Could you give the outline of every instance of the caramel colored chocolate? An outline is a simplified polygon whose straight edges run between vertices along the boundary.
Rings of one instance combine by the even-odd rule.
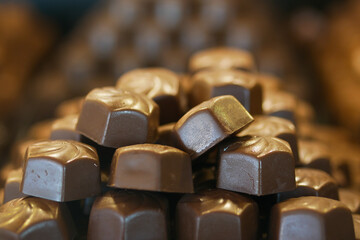
[[[27,196],[20,191],[20,187],[22,180],[22,174],[23,176],[22,168],[18,169],[15,169],[10,171],[7,177],[4,188],[4,203],[5,203],[14,199],[23,197]]]
[[[262,105],[264,114],[268,115],[273,116],[284,118],[290,121],[295,124],[296,124],[296,117],[295,112],[297,105],[297,99],[292,95],[288,93],[280,91],[272,91],[270,92],[264,92],[264,98],[263,103]]]
[[[352,213],[356,214],[360,214],[360,193],[357,191],[349,189],[340,188],[339,191],[339,197],[340,201],[344,204],[350,209]]]
[[[252,114],[262,114],[262,89],[256,78],[256,75],[238,70],[228,69],[207,69],[209,70],[204,70],[197,73],[192,77],[193,86],[190,97],[191,101],[191,106],[197,105],[211,98],[224,95],[232,95]]]
[[[201,70],[210,68],[231,69],[235,69],[253,71],[255,64],[252,55],[248,52],[234,48],[224,47],[218,47],[216,48],[211,48],[206,50],[200,51],[195,54],[190,58],[189,67],[190,72],[196,72]]]
[[[182,145],[183,150],[189,153],[190,157],[193,159],[201,155],[221,141],[232,134],[237,132],[251,123],[254,120],[246,110],[233,96],[225,95],[226,96],[215,97],[196,106],[186,113],[175,125],[174,129],[178,138]]]
[[[270,116],[254,116],[254,122],[249,125],[250,126],[245,129],[236,135],[239,136],[247,136],[245,135],[262,136],[276,137],[286,141],[290,146],[295,160],[295,164],[299,162],[298,147],[298,143],[296,131],[294,124],[288,120],[282,118]]]
[[[299,152],[300,164],[305,167],[310,168],[318,169],[326,172],[330,175],[332,173],[331,168],[331,161],[330,163],[331,155],[330,150],[326,145],[319,141],[311,140],[300,140],[299,143]]]
[[[269,229],[269,240],[286,240],[290,239],[295,240],[323,239],[330,240],[355,240],[354,229],[352,216],[350,210],[344,205],[338,201],[326,198],[310,196],[312,197],[303,197],[291,199],[275,205],[272,209]]]
[[[295,165],[291,150],[287,142],[277,138],[270,137],[246,136],[247,137],[238,138],[223,147],[220,151],[219,169],[217,183],[217,187],[233,191],[245,193],[259,196],[287,191],[295,189],[295,176],[294,171]]]
[[[83,199],[100,193],[100,169],[98,157],[96,150],[85,144],[68,140],[57,140],[53,141],[43,141],[30,145],[26,154],[26,160],[23,171],[23,179],[21,185],[21,191],[26,194],[60,202]]]
[[[168,215],[168,204],[165,198],[147,192],[118,190],[113,190],[106,193],[105,195],[97,197],[91,210],[88,232],[88,240],[100,240],[105,238],[108,240],[153,239],[164,240],[169,238],[168,233],[169,223],[167,219]]]
[[[282,201],[286,199],[304,196],[315,196],[328,198],[336,200],[339,200],[339,196],[338,187],[336,181],[329,175],[323,171],[314,169],[300,168],[296,169],[295,168],[296,189],[292,191],[279,193],[278,196],[278,200]]]
[[[113,187],[120,188],[155,191],[170,192],[189,193],[193,192],[193,187],[191,167],[191,161],[188,155],[184,152],[173,147],[154,144],[139,144],[123,147],[117,149],[113,158],[108,186]]]
[[[355,235],[355,240],[360,240],[360,215],[358,214],[353,214],[352,217],[353,215],[353,220]]]
[[[110,87],[93,89],[86,97],[79,118],[76,130],[100,145],[115,148],[128,145],[149,142],[155,142],[159,120],[159,109],[156,103],[142,95],[124,90],[117,89]]]
[[[5,240],[49,239],[56,240],[70,239],[74,239],[76,233],[74,225],[67,208],[63,204],[39,198],[31,197],[26,197],[24,198],[15,199],[1,206],[0,207],[0,239]]]
[[[69,140],[80,141],[81,139],[81,135],[80,133],[76,131],[76,127],[78,120],[79,115],[69,115],[62,118],[55,120],[54,121],[52,125],[51,130],[50,139],[53,140]]]
[[[178,75],[171,71],[163,68],[145,68],[141,69],[136,69],[128,72],[120,77],[116,86],[119,89],[123,89],[128,90],[145,95],[157,103],[160,109],[160,124],[170,123],[178,120],[184,111],[186,103],[182,101],[183,99],[183,91],[180,84],[180,79]]]
[[[241,195],[228,191],[220,189],[212,189],[193,194],[187,194],[181,198],[177,205],[176,212],[176,221],[177,239],[181,240],[184,239],[188,240],[195,239],[199,240],[238,239],[247,240],[256,239],[257,235],[258,221],[258,208],[255,202]]]
[[[73,99],[67,100],[61,103],[55,110],[55,115],[60,118],[65,117],[69,115],[77,115],[80,113],[84,100],[84,98],[82,97],[78,97]]]

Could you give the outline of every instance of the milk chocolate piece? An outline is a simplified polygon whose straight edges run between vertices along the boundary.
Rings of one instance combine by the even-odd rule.
[[[352,216],[350,210],[345,205],[338,201],[331,199],[319,197],[314,197],[310,196],[291,199],[277,204],[272,208],[271,215],[269,237],[270,240],[286,240],[290,239],[303,240],[315,239],[338,240],[354,240],[354,228]]]
[[[204,70],[197,73],[192,77],[193,86],[190,97],[191,101],[191,106],[197,105],[213,97],[225,95],[232,95],[252,114],[262,114],[262,90],[261,86],[256,79],[256,75],[238,70],[230,69],[207,69],[209,70]]]
[[[84,104],[78,120],[76,130],[100,145],[115,148],[128,145],[155,141],[156,137],[159,120],[159,109],[156,103],[142,95],[128,91],[105,86],[104,88],[98,88],[93,90],[86,96]]]
[[[155,144],[139,144],[123,147],[117,149],[113,158],[108,186],[113,187],[131,189],[156,191],[169,192],[189,193],[193,192],[193,187],[191,167],[191,161],[188,154],[182,151],[172,147]]]
[[[163,125],[159,126],[158,131],[158,138],[156,142],[157,144],[175,147],[176,148],[180,148],[180,144],[178,139],[175,133],[174,129],[175,123],[170,123]]]
[[[350,209],[352,213],[356,214],[360,214],[360,193],[357,191],[349,189],[340,188],[339,191],[339,197],[340,201],[344,204]]]
[[[329,175],[323,171],[314,169],[300,168],[295,169],[296,189],[292,191],[279,193],[278,196],[278,200],[282,201],[286,199],[304,196],[315,196],[324,197],[336,200],[339,200],[339,196],[338,187],[336,181]]]
[[[297,104],[297,100],[296,100],[295,96],[292,95],[288,93],[280,91],[273,91],[269,92],[264,92],[264,98],[263,103],[262,105],[264,114],[268,115],[273,116],[284,118],[290,121],[296,125],[296,119],[295,112]]]
[[[358,214],[353,214],[352,217],[353,215],[353,220],[355,235],[355,240],[360,240],[360,215]]]
[[[189,68],[190,72],[196,72],[205,69],[210,68],[231,69],[235,69],[253,71],[255,64],[252,55],[248,52],[234,48],[224,47],[219,47],[215,48],[211,48],[206,50],[199,51],[190,58],[189,64]]]
[[[105,195],[97,197],[93,205],[90,216],[88,232],[88,239],[93,240],[104,239],[105,236],[107,240],[145,239],[169,239],[168,233],[169,223],[167,220],[168,214],[168,204],[165,198],[146,192],[117,190],[113,190],[106,193]]]
[[[5,204],[0,207],[0,239],[5,240],[12,240],[19,239],[17,240],[38,239],[51,239],[58,240],[69,239],[74,239],[76,233],[74,225],[67,208],[63,204],[35,197],[26,197],[24,198],[15,199]]]
[[[264,92],[272,92],[281,90],[283,87],[283,85],[280,79],[275,76],[267,74],[258,74],[257,76],[257,80],[262,86]]]
[[[76,131],[76,127],[78,120],[79,115],[69,115],[62,118],[55,120],[54,121],[52,125],[51,130],[50,139],[53,140],[69,140],[80,141],[81,139],[81,135],[80,133]]]
[[[226,96],[215,97],[196,106],[186,113],[175,125],[174,129],[178,138],[182,145],[182,147],[190,156],[193,159],[199,156],[230,135],[239,131],[253,121],[252,117],[246,110],[233,96],[225,95]]]
[[[84,98],[82,97],[78,97],[76,98],[75,98],[64,101],[59,105],[57,107],[55,110],[55,115],[60,118],[65,117],[69,115],[75,115],[80,113],[84,100]]]
[[[100,167],[97,153],[93,148],[85,144],[69,140],[56,140],[52,141],[43,141],[30,145],[26,154],[26,160],[23,171],[23,179],[21,185],[21,191],[26,194],[60,202],[83,199],[100,193]]]
[[[162,68],[145,68],[141,69],[135,69],[121,76],[117,82],[116,88],[123,89],[143,94],[150,98],[157,103],[160,109],[160,124],[173,122],[178,120],[184,111],[185,103],[181,101],[184,99],[182,95],[184,94],[180,84],[180,78],[172,71]]]
[[[176,212],[176,218],[177,240],[188,239],[209,240],[216,239],[256,239],[257,235],[258,221],[258,208],[255,202],[241,195],[228,191],[220,189],[212,189],[193,194],[188,194],[182,197],[177,205]]]
[[[298,99],[297,104],[296,111],[295,109],[296,117],[296,121],[299,122],[313,122],[315,118],[315,111],[313,107],[307,102],[303,100]]]
[[[14,199],[23,197],[27,196],[20,191],[20,187],[22,180],[22,174],[23,176],[22,168],[18,168],[20,169],[15,169],[10,171],[7,177],[4,188],[4,203],[5,203]]]
[[[50,138],[51,131],[51,127],[53,123],[53,122],[52,118],[51,120],[45,120],[37,123],[31,126],[27,134],[27,138],[29,139],[40,140],[46,140]]]
[[[330,161],[331,157],[330,150],[327,146],[319,141],[311,140],[300,140],[299,143],[299,152],[300,164],[305,167],[310,168],[318,169],[326,172],[330,175],[332,173],[331,169],[331,165]]]
[[[217,187],[233,191],[245,193],[259,196],[287,191],[295,189],[295,176],[294,171],[295,165],[291,150],[287,142],[277,138],[270,137],[246,136],[247,137],[238,138],[223,147],[220,151],[219,169],[217,183]]]
[[[270,116],[256,116],[253,123],[249,125],[250,126],[245,129],[236,135],[239,136],[251,135],[256,136],[263,136],[276,137],[286,141],[290,146],[295,160],[295,164],[299,162],[298,148],[298,143],[296,131],[294,124],[288,120],[282,118]]]

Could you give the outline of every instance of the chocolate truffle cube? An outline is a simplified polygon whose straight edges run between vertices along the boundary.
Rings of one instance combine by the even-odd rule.
[[[159,109],[156,103],[146,97],[146,96],[125,90],[117,89],[110,87],[93,89],[86,97],[81,111],[76,129],[78,131],[98,144],[103,146],[116,148],[128,145],[155,141],[159,122]]]
[[[62,118],[54,120],[53,125],[52,123],[50,138],[52,140],[69,140],[80,141],[81,139],[81,135],[80,133],[76,131],[76,127],[78,120],[79,115],[69,115]]]
[[[330,150],[326,145],[319,141],[313,140],[300,140],[299,143],[299,154],[300,164],[304,167],[318,169],[327,172],[328,174],[332,174],[331,167],[331,155]]]
[[[297,100],[295,96],[286,92],[280,91],[272,91],[266,92],[265,90],[264,95],[263,103],[262,105],[264,114],[267,115],[279,117],[284,118],[290,121],[296,125],[296,112],[295,112],[297,105]]]
[[[26,160],[23,171],[23,177],[21,185],[21,191],[26,194],[60,202],[83,199],[100,193],[100,167],[97,153],[93,148],[85,144],[69,140],[55,140],[53,141],[44,141],[32,144],[28,148],[26,155]]]

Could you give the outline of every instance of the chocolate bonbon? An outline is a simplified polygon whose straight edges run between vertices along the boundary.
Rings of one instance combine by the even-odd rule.
[[[341,188],[339,190],[339,197],[340,201],[346,205],[346,206],[353,212],[351,213],[360,214],[360,194],[358,191],[349,189]]]
[[[52,123],[50,138],[52,140],[69,140],[80,141],[81,139],[81,135],[80,133],[76,131],[76,127],[78,120],[78,115],[69,115],[62,118],[54,120],[53,125]]]
[[[300,140],[299,143],[299,152],[300,164],[305,167],[310,168],[318,169],[326,172],[329,174],[333,173],[332,172],[331,165],[331,160],[330,162],[331,156],[330,149],[324,144],[322,142],[314,140]]]
[[[360,240],[360,215],[358,214],[354,214],[352,215],[353,217],[353,221],[355,234],[355,238],[356,240]]]
[[[22,168],[18,169],[15,169],[10,171],[7,177],[4,187],[4,203],[17,198],[25,197],[27,195],[23,194],[20,190],[20,187],[22,179],[23,171],[22,173]]]
[[[69,115],[75,115],[80,113],[84,100],[84,98],[82,97],[77,97],[63,102],[59,105],[57,107],[55,110],[55,115],[60,118],[65,117]]]
[[[296,124],[296,112],[295,112],[297,104],[297,100],[294,95],[291,94],[283,91],[272,91],[266,92],[265,90],[264,94],[264,98],[262,106],[263,106],[263,110],[264,114],[268,115],[273,116],[284,118],[290,121],[295,124]]]

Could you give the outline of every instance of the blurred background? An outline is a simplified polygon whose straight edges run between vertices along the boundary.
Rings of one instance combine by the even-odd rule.
[[[360,130],[360,0],[346,1],[255,0],[251,1],[239,0],[110,0],[106,1],[88,0],[54,0],[0,1],[0,159],[8,158],[12,144],[26,135],[35,122],[53,118],[60,102],[83,95],[96,86],[113,85],[121,74],[136,67],[163,66],[179,73],[186,73],[189,56],[196,51],[206,48],[225,45],[242,48],[251,52],[255,57],[259,72],[268,73],[278,77],[284,84],[287,90],[312,104],[315,108],[317,121],[342,127],[352,134],[355,142],[359,140]]]

